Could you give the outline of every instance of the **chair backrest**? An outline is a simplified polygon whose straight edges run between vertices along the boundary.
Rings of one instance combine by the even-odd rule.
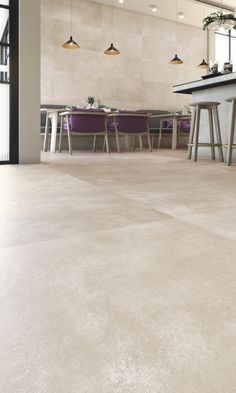
[[[79,110],[71,112],[70,117],[70,124],[71,130],[72,132],[93,134],[104,133],[106,129],[106,122],[107,114],[102,110],[94,110],[88,109],[90,110]]]
[[[191,121],[191,119],[179,119],[178,122],[179,129],[186,132],[190,131]],[[163,128],[166,129],[172,129],[173,127],[173,120],[169,119],[170,120],[164,120],[163,123]]]
[[[189,132],[191,127],[191,119],[183,119],[181,120],[180,121],[180,130],[184,132]]]
[[[148,119],[149,115],[146,113],[131,112],[126,111],[128,112],[121,112],[116,114],[117,130],[120,132],[130,134],[144,134],[148,132]]]

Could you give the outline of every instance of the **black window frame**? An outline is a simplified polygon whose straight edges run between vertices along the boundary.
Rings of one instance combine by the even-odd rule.
[[[0,165],[13,164],[19,164],[19,0],[9,0],[9,5],[1,4],[1,0],[0,1],[0,8],[9,10],[9,43],[4,43],[0,42],[0,47],[8,47],[10,52],[10,59],[9,63],[10,69],[9,76],[10,74],[10,80],[2,83],[10,83],[10,98],[9,103],[10,107],[9,132],[9,161],[0,161]]]

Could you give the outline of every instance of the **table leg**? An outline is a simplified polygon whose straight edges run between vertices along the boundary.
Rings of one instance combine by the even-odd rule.
[[[52,126],[51,135],[51,141],[50,152],[55,153],[56,151],[56,144],[57,134],[58,116],[58,112],[52,112],[54,113],[50,113],[49,116],[51,119]]]
[[[49,117],[47,113],[46,115],[46,119],[45,130],[44,139],[43,148],[43,152],[46,152],[47,150],[47,145],[49,130]]]
[[[173,120],[172,138],[172,149],[175,150],[177,149],[177,135],[178,129],[177,131],[178,125],[177,117],[174,117]]]

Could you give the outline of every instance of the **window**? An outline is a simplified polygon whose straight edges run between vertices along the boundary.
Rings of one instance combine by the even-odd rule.
[[[0,106],[1,110],[0,133],[0,163],[18,163],[18,0],[0,0]]]
[[[234,70],[236,71],[236,30],[232,30],[228,32],[216,32],[215,35],[215,60],[218,61],[219,65],[219,70],[222,71],[224,63],[228,61],[232,61],[234,66]]]
[[[231,59],[234,65],[234,71],[236,71],[236,30],[232,30],[234,31],[231,31]]]

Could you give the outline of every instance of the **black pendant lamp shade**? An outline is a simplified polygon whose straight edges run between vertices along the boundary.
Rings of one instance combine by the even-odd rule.
[[[76,42],[74,41],[72,36],[73,36],[72,32],[73,28],[72,13],[72,0],[70,2],[70,24],[71,32],[70,39],[62,45],[64,47],[62,48],[69,49],[76,49],[80,48],[80,45]]]
[[[197,68],[202,69],[208,68],[209,65],[208,64],[205,60],[204,58],[203,60],[197,67]]]
[[[174,65],[178,65],[183,64],[183,61],[179,58],[177,54],[175,54],[175,56],[169,63],[169,64]],[[178,19],[178,0],[175,0],[175,27],[177,31]],[[175,40],[176,42],[176,38],[175,36]],[[177,35],[177,32],[176,33]]]
[[[80,45],[73,40],[72,36],[70,36],[70,38],[67,42],[66,41],[63,45],[64,48],[69,49],[76,49],[80,48]]]
[[[176,65],[183,64],[183,62],[177,55],[177,53],[174,58],[169,62],[169,64]]]
[[[110,56],[115,56],[120,54],[120,51],[114,47],[113,43],[111,43],[110,47],[104,51],[104,54]],[[111,0],[111,32],[111,41],[113,38],[114,26],[114,13],[113,0]]]
[[[104,54],[112,56],[118,55],[120,54],[119,50],[117,50],[114,46],[112,42],[111,45],[108,49],[104,51]]]

